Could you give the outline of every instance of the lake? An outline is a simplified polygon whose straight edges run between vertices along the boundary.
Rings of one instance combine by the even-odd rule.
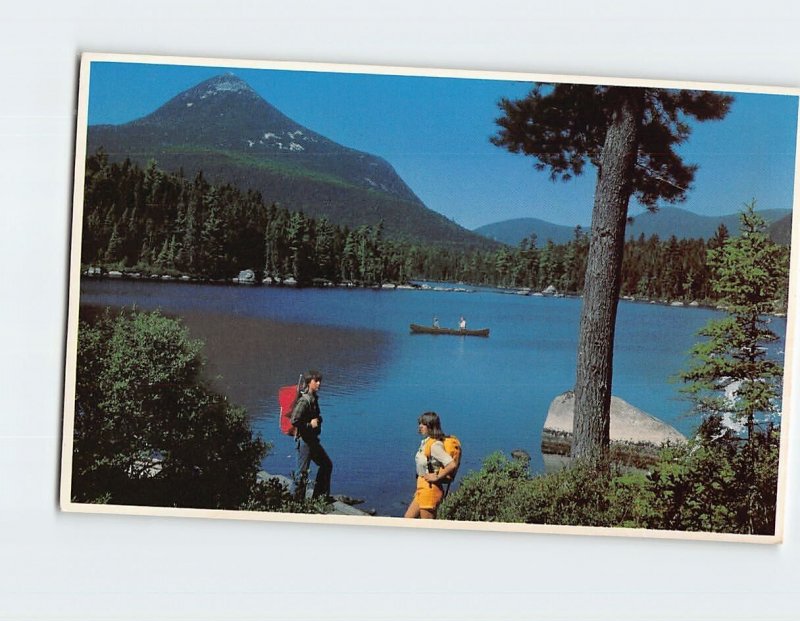
[[[366,499],[365,507],[387,516],[401,516],[414,492],[413,457],[419,443],[416,418],[429,409],[441,415],[444,431],[459,436],[465,449],[459,476],[480,468],[483,459],[494,451],[526,450],[532,457],[532,468],[542,471],[541,432],[551,400],[574,386],[580,299],[512,295],[481,289],[469,293],[427,290],[304,289],[82,279],[81,306],[135,307],[181,317],[192,337],[204,341],[207,372],[215,388],[248,411],[254,430],[274,446],[262,463],[265,471],[289,476],[295,467],[294,441],[278,431],[277,388],[296,382],[301,371],[312,367],[324,373],[320,401],[324,420],[322,441],[334,463],[332,492]],[[690,435],[699,420],[686,414],[690,404],[678,398],[678,385],[669,379],[686,366],[697,330],[721,313],[715,310],[620,301],[615,348],[613,394]],[[436,315],[442,327],[456,327],[462,314],[471,328],[491,328],[490,338],[409,334],[409,323],[429,324]],[[782,339],[770,347],[781,359],[787,320],[775,317],[770,326]]]

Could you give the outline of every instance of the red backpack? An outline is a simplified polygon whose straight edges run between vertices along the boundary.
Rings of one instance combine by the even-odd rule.
[[[294,407],[301,392],[303,381],[303,375],[301,375],[296,385],[290,385],[279,388],[278,393],[278,400],[280,408],[279,417],[279,425],[282,433],[293,437],[296,435],[296,429],[291,421],[291,417]]]

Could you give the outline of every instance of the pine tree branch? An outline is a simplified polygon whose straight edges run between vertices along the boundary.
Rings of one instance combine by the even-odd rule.
[[[648,174],[655,179],[673,187],[683,192],[688,192],[689,188],[688,186],[684,187],[679,185],[673,181],[661,175],[657,172],[639,161],[637,161],[636,166]]]

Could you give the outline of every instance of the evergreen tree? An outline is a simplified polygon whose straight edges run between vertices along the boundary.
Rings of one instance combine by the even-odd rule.
[[[203,224],[200,239],[200,254],[201,273],[208,277],[217,279],[225,276],[224,237],[225,232],[217,205],[213,202]]]
[[[708,244],[709,248],[719,248],[723,246],[726,241],[730,236],[727,226],[723,223],[720,223],[713,237],[709,239]]]
[[[288,213],[273,203],[267,210],[264,238],[265,248],[265,262],[264,273],[265,277],[282,278],[286,275],[286,259],[288,252],[287,226],[288,222]]]
[[[539,286],[538,276],[540,265],[540,253],[537,247],[537,238],[535,233],[532,233],[528,239],[527,247],[523,247],[521,251],[521,257],[523,266],[524,276],[523,284],[534,289]]]
[[[290,218],[287,230],[287,235],[290,253],[291,274],[299,284],[308,284],[313,277],[311,269],[313,263],[310,224],[302,212],[294,212]]]
[[[383,234],[384,227],[382,219],[376,224],[371,226],[370,235],[370,275],[369,282],[377,284],[382,284],[386,277],[386,265],[385,242]]]
[[[346,281],[353,281],[358,280],[358,268],[357,243],[356,234],[351,231],[346,236],[343,252],[341,267],[342,279]]]
[[[123,240],[118,230],[118,225],[114,224],[110,238],[105,253],[105,261],[112,263],[119,261],[122,257],[122,252]]]
[[[498,285],[505,286],[511,284],[515,284],[510,275],[512,269],[511,265],[512,261],[509,251],[503,248],[497,252],[496,259],[496,265],[495,269],[497,276]]]
[[[768,346],[778,338],[769,328],[769,320],[765,315],[774,310],[788,272],[788,257],[783,249],[769,240],[765,221],[756,213],[754,200],[740,214],[740,236],[735,238],[719,235],[719,242],[708,250],[712,289],[720,296],[728,315],[722,319],[710,321],[698,334],[707,338],[692,349],[693,364],[679,376],[687,384],[682,389],[692,401],[695,409],[704,418],[697,441],[701,450],[713,454],[730,454],[727,466],[731,493],[737,500],[736,520],[743,532],[767,534],[774,530],[778,467],[777,432],[773,431],[775,414],[780,411],[783,366],[768,354]],[[745,447],[738,446],[740,425],[746,430]]]
[[[746,427],[749,440],[753,437],[757,416],[776,413],[781,392],[782,365],[767,356],[767,346],[778,338],[770,329],[766,314],[773,311],[788,270],[788,261],[781,248],[770,240],[766,232],[766,223],[755,211],[755,202],[750,202],[740,215],[741,229],[739,237],[727,238],[721,246],[709,250],[709,263],[713,274],[712,286],[726,308],[727,317],[709,322],[699,333],[708,339],[692,349],[693,366],[679,376],[688,384],[683,389],[692,399],[698,412],[705,416],[729,416]]]
[[[334,282],[338,281],[336,267],[335,244],[335,233],[334,228],[327,219],[323,217],[319,222],[316,231],[316,246],[315,250],[316,262],[316,266],[320,277]]]
[[[681,262],[681,252],[677,238],[673,234],[668,241],[664,252],[663,265],[664,270],[662,276],[662,295],[668,301],[674,300],[681,297],[683,272]]]
[[[548,239],[540,254],[538,283],[540,288],[544,289],[550,286],[556,286],[556,275],[558,271],[558,258],[556,255],[556,247],[552,240]]]
[[[608,453],[614,338],[628,204],[632,194],[643,205],[654,209],[659,200],[674,202],[683,198],[693,179],[695,167],[685,164],[675,150],[691,133],[685,118],[692,117],[701,121],[725,117],[732,97],[708,92],[634,87],[557,84],[536,86],[527,97],[516,101],[504,99],[499,103],[504,115],[496,121],[501,129],[491,142],[514,152],[535,156],[537,170],[549,169],[553,179],[567,179],[582,173],[588,161],[598,169],[580,327],[575,394],[575,427],[573,456],[601,463]]]
[[[165,239],[162,246],[160,251],[156,259],[155,263],[158,267],[165,268],[171,268],[173,264],[173,259],[170,255],[170,245],[169,240]]]

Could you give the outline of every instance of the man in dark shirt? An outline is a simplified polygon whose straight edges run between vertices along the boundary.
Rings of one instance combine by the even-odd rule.
[[[299,477],[298,487],[296,491],[298,498],[303,498],[305,494],[311,460],[318,466],[312,498],[321,496],[330,497],[330,483],[333,466],[332,462],[321,444],[320,439],[322,420],[317,394],[321,386],[322,376],[318,371],[310,370],[304,376],[306,387],[298,399],[291,416],[292,423],[297,430],[296,437]]]

